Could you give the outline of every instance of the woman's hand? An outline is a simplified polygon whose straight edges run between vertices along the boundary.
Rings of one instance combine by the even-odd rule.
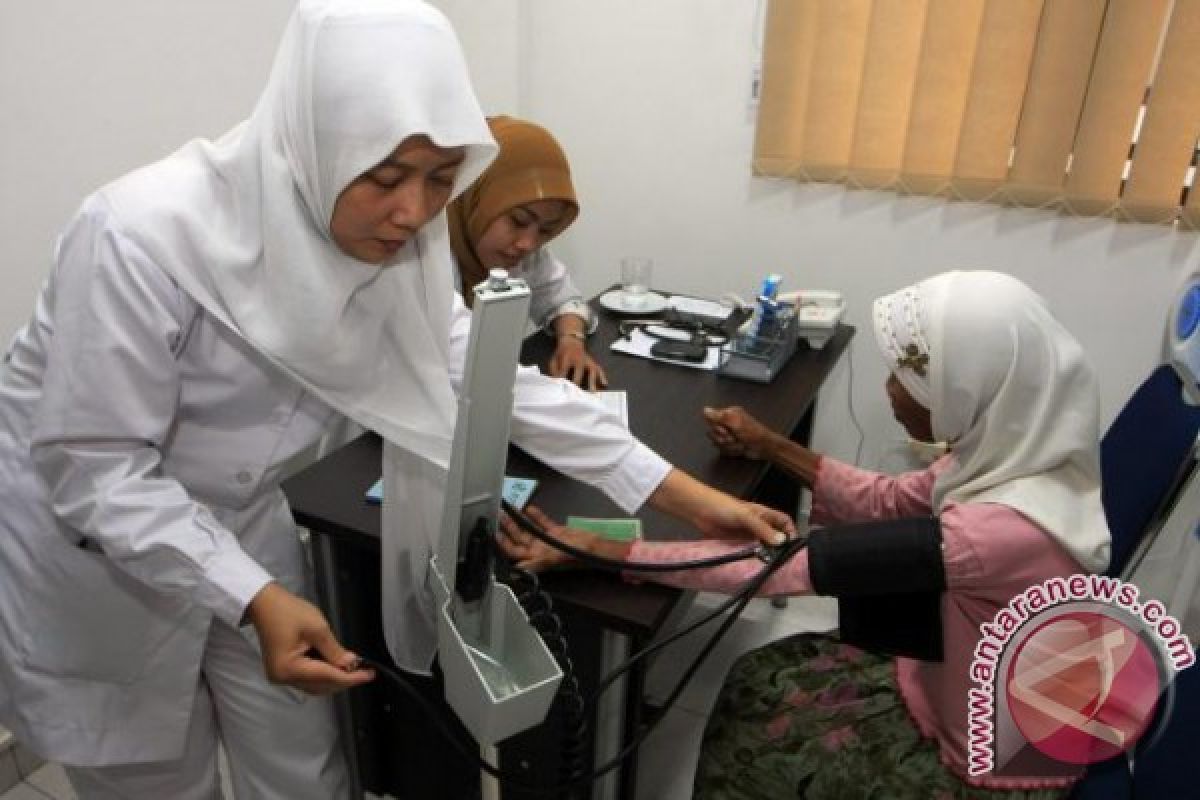
[[[573,557],[533,536],[522,528],[507,514],[501,514],[498,545],[505,554],[516,562],[518,567],[533,572],[539,572],[576,563]],[[531,505],[524,508],[524,513],[548,535],[586,552],[613,560],[626,560],[631,544],[609,541],[590,533],[560,525],[535,506]]]
[[[737,500],[730,496],[726,496],[728,503],[715,503],[701,509],[700,513],[693,519],[693,523],[705,537],[723,539],[752,537],[771,545],[779,545],[796,532],[794,520],[783,512],[756,503]]]
[[[650,502],[657,508],[689,522],[707,538],[754,538],[770,545],[779,545],[796,532],[795,521],[787,514],[758,504],[739,500],[725,493],[710,487],[678,469],[672,469],[650,498]]]
[[[816,486],[821,459],[820,455],[778,433],[770,430],[742,408],[734,406],[722,409],[704,408],[703,414],[708,427],[708,436],[723,454],[757,460],[763,458],[810,488]]]
[[[270,681],[296,687],[310,694],[324,695],[363,684],[374,679],[374,671],[359,667],[359,657],[344,649],[334,636],[323,614],[309,602],[289,592],[277,583],[268,583],[251,601],[246,612],[259,637],[265,671]],[[322,658],[313,658],[307,654],[315,649]]]
[[[587,351],[584,341],[573,335],[563,335],[558,338],[554,353],[547,366],[548,372],[552,377],[566,378],[581,387],[590,391],[596,391],[609,385],[603,369]]]
[[[771,450],[776,434],[743,409],[737,406],[720,409],[704,408],[703,413],[708,429],[708,438],[726,455],[756,460],[770,457]]]

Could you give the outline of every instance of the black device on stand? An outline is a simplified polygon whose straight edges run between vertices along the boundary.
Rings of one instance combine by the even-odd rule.
[[[718,336],[728,339],[737,334],[739,328],[752,314],[752,310],[748,308],[735,308],[725,317],[710,316],[680,311],[669,307],[663,314],[663,325],[688,330],[712,336]]]
[[[691,313],[669,308],[664,313],[661,326],[692,334],[688,340],[670,338],[659,336],[649,352],[655,357],[701,363],[707,356],[709,346],[724,344],[737,334],[739,328],[751,314],[751,310],[742,308],[734,309],[724,318]]]
[[[703,362],[707,356],[708,347],[704,334],[695,334],[688,340],[679,340],[663,338],[659,339],[651,346],[650,352],[654,357],[694,362]]]

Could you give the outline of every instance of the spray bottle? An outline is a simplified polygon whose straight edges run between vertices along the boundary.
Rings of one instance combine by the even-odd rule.
[[[755,337],[770,336],[778,305],[778,292],[782,277],[777,274],[769,274],[764,278],[760,292],[758,296],[750,329]]]

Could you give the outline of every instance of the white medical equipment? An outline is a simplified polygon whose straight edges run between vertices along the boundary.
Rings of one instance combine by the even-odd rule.
[[[500,509],[518,353],[526,328],[530,291],[523,280],[509,278],[504,270],[492,270],[488,280],[476,287],[471,329],[453,444],[439,546],[430,561],[439,610],[438,645],[447,701],[479,744],[488,746],[543,721],[564,675],[509,588],[492,577],[493,543]]]
[[[1175,302],[1168,328],[1168,361],[1180,376],[1185,398],[1190,405],[1200,405],[1200,273],[1195,273],[1185,282]],[[1168,611],[1184,624],[1185,630],[1200,626],[1200,620],[1187,619],[1197,602],[1197,591],[1200,587],[1200,471],[1195,469],[1180,493],[1179,499],[1166,524],[1184,524],[1192,534],[1183,568],[1168,606]],[[1200,460],[1200,441],[1194,444],[1193,455]]]
[[[1144,555],[1148,573],[1168,562],[1183,564],[1173,581],[1170,576],[1139,575],[1135,566],[1132,577],[1136,583],[1154,585],[1166,581],[1170,586],[1161,587],[1159,592],[1167,602],[1168,613],[1182,623],[1184,630],[1194,636],[1200,628],[1198,591],[1200,587],[1200,469],[1194,468],[1179,489],[1173,506],[1152,541],[1147,543],[1135,558],[1140,563]],[[1165,361],[1177,372],[1182,384],[1183,398],[1189,405],[1200,406],[1200,273],[1195,273],[1185,281],[1178,294],[1170,314],[1164,350]],[[1200,441],[1193,443],[1192,459],[1200,460]],[[1155,545],[1158,541],[1166,549],[1163,557],[1155,557]]]
[[[1200,405],[1200,272],[1193,275],[1185,282],[1173,307],[1169,322],[1167,334],[1166,360],[1176,370],[1182,381],[1186,399],[1192,405]]]
[[[833,290],[819,290],[811,289],[784,293],[779,296],[779,301],[793,304],[796,309],[799,338],[805,339],[813,349],[821,349],[834,334],[845,312],[845,302],[841,292]]]

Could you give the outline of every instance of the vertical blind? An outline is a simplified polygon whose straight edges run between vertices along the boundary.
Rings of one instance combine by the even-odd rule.
[[[755,144],[755,174],[1032,206],[1056,206],[1073,213],[1200,227],[1200,191],[1191,192],[1200,130],[1200,0],[769,0],[764,43],[762,89]]]

